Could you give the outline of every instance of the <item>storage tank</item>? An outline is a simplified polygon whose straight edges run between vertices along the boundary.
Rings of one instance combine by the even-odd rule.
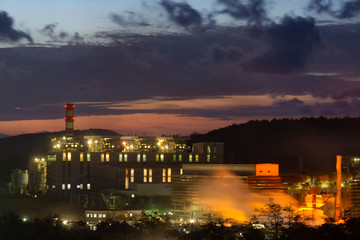
[[[28,178],[29,180],[28,171],[29,170],[13,169],[11,173],[11,189],[13,193],[23,193],[28,184]]]

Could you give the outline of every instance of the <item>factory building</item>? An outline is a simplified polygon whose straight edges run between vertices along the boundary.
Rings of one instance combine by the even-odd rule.
[[[336,208],[336,212],[335,219],[338,220],[342,217],[360,217],[360,156],[345,156],[337,155],[337,185]]]
[[[182,164],[208,164],[221,163],[223,159],[223,143],[204,142],[188,145],[188,138],[178,137],[149,137],[127,136],[80,136],[74,135],[74,104],[65,104],[65,136],[56,135],[51,138],[51,150],[44,156],[39,156],[30,160],[29,168],[31,177],[30,185],[34,189],[41,192],[46,188],[46,194],[69,198],[85,207],[89,205],[89,196],[91,192],[100,192],[108,190],[121,191],[136,191],[141,192],[151,187],[154,193],[163,191],[164,186],[172,186],[173,179],[183,173]]]

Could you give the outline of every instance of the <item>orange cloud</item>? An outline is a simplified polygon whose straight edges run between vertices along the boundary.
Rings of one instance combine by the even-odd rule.
[[[139,113],[135,114],[116,115],[80,116],[75,118],[75,129],[101,128],[113,130],[123,134],[143,134],[150,135],[173,134],[189,135],[193,132],[205,133],[214,129],[227,126],[236,123],[246,122],[251,119],[247,117],[236,118],[223,120],[223,119],[200,117],[186,116],[178,114],[166,114],[144,113]],[[65,129],[64,119],[54,119],[52,120],[32,120],[10,121],[2,121],[0,125],[0,132],[11,135],[15,135],[27,133],[31,133],[45,131],[60,131]],[[270,119],[271,117],[265,116],[260,119]]]

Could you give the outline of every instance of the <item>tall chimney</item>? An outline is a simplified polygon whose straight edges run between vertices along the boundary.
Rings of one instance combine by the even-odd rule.
[[[340,218],[341,206],[341,190],[342,172],[341,168],[342,162],[342,157],[341,155],[337,155],[336,158],[336,169],[337,175],[336,186],[337,192],[336,196],[335,213],[335,221],[338,222]]]
[[[66,136],[73,136],[74,134],[74,109],[75,105],[73,104],[65,104],[66,114],[64,120],[65,118],[65,132]]]

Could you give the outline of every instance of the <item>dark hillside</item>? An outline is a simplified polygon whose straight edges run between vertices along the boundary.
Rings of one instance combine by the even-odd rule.
[[[219,141],[224,142],[225,150],[225,155],[224,159],[225,163],[249,163],[270,162],[279,163],[281,172],[283,173],[307,172],[324,172],[335,171],[335,159],[337,154],[348,155],[360,154],[360,118],[333,118],[329,119],[322,117],[317,118],[285,119],[276,119],[269,121],[250,121],[244,124],[236,124],[223,128],[212,131],[206,134],[198,134],[192,135],[192,142],[207,141]],[[303,169],[300,168],[303,162]]]

